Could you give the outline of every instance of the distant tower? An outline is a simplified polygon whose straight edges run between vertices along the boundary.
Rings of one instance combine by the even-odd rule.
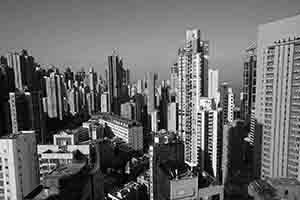
[[[63,119],[64,108],[63,101],[63,87],[62,76],[55,72],[51,72],[49,77],[46,76],[44,77],[45,81],[46,89],[47,105],[48,117],[51,118],[57,118],[61,120]]]
[[[26,50],[23,50],[19,53],[15,52],[7,54],[7,63],[9,67],[13,68],[14,71],[15,83],[16,88],[22,91],[26,88],[30,90],[34,90],[34,84],[33,86],[34,81],[33,77],[35,68],[35,64],[33,56],[29,56]]]
[[[227,84],[229,83],[224,83],[221,85],[220,94],[220,102],[223,114],[223,123],[225,124],[233,122],[234,112],[234,94],[231,87]]]
[[[157,78],[157,74],[150,72],[148,72],[147,75],[147,92],[148,90],[147,99],[147,109],[148,113],[150,113],[156,108],[155,105],[156,105],[155,98],[155,90]]]
[[[120,114],[120,101],[128,96],[128,92],[125,90],[128,90],[128,85],[127,87],[126,82],[130,78],[126,76],[126,74],[129,76],[125,69],[123,67],[123,62],[121,58],[117,55],[114,52],[112,56],[108,56],[108,62],[107,79],[108,89],[109,99],[108,106],[109,104],[109,109],[108,111],[116,114]]]
[[[171,93],[176,93],[178,89],[178,64],[176,63],[172,65],[171,70],[170,81],[170,85]]]
[[[250,121],[252,109],[253,111],[255,108],[256,87],[256,63],[257,59],[256,52],[256,44],[254,43],[246,49],[246,52],[244,64],[243,81],[243,99],[241,107],[241,111],[242,111],[241,115],[242,119],[249,123]]]
[[[219,71],[217,70],[209,69],[208,72],[208,97],[212,99],[214,99],[214,102],[217,106],[219,103],[219,97],[218,93],[219,87]]]

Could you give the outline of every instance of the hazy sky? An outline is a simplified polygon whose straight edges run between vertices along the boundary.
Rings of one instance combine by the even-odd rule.
[[[210,40],[210,66],[220,70],[220,80],[231,81],[236,89],[242,81],[242,57],[243,51],[251,42],[256,40],[257,25],[269,21],[299,14],[300,8],[300,0],[169,0],[78,0],[74,1],[60,0],[31,0],[25,1],[17,0],[1,0],[0,13],[0,53],[3,54],[9,50],[26,49],[42,64],[53,64],[60,67],[70,65],[75,69],[82,67],[94,66],[97,71],[102,72],[106,65],[107,57],[113,49],[117,50],[131,70],[132,79],[142,78],[146,71],[158,72],[161,79],[168,78],[171,64],[176,60],[177,50],[184,41],[186,28],[198,28],[202,31],[203,39]]]

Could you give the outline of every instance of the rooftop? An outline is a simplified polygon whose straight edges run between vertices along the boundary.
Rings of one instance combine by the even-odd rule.
[[[300,182],[297,180],[293,178],[269,178],[265,180],[256,180],[250,183],[248,189],[249,195],[254,196],[260,196],[265,198],[266,199],[278,199],[278,200],[282,198],[282,195],[278,190],[281,186],[285,188],[289,188],[287,187],[293,188],[297,187],[296,188],[300,189]]]
[[[86,163],[82,162],[78,163],[71,163],[65,166],[63,166],[59,167],[50,173],[49,176],[54,177],[62,177],[75,175],[79,173],[83,170],[86,165]]]
[[[142,186],[140,185],[142,184],[132,181],[126,184],[123,187],[119,188],[115,188],[112,192],[111,190],[110,195],[120,197],[118,198],[123,198],[127,196],[132,190],[138,190],[138,188]]]
[[[288,186],[288,185],[290,186],[291,185],[296,186],[300,186],[300,182],[295,178],[275,178],[273,179],[268,179],[267,182],[273,186],[283,185]]]
[[[188,165],[184,163],[179,163],[175,161],[169,160],[165,162],[164,162],[159,165],[162,170],[169,176],[170,180],[177,178],[180,179],[190,178],[195,176],[195,174],[190,170]]]
[[[33,134],[36,132],[32,130],[27,130],[29,131],[21,131],[17,134],[14,134],[12,133],[8,135],[1,136],[0,139],[0,140],[3,139],[17,139],[18,136],[29,134]]]
[[[172,132],[164,131],[160,131],[157,133],[156,134],[154,138],[154,142],[157,143],[176,143],[181,142],[180,138],[174,133]]]
[[[137,121],[133,120],[130,120],[126,118],[116,115],[107,113],[98,113],[93,115],[92,114],[91,120],[97,120],[101,119],[106,120],[112,122],[116,121],[120,123],[124,123],[127,126],[141,126],[141,123]]]

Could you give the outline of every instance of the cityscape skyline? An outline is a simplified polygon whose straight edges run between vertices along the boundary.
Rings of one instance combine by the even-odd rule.
[[[159,72],[159,79],[166,79],[169,75],[169,69],[176,60],[174,50],[185,44],[181,37],[186,29],[198,27],[202,30],[202,38],[210,41],[210,66],[220,70],[220,81],[230,81],[236,93],[241,86],[243,57],[242,53],[256,38],[256,29],[257,25],[290,16],[296,15],[300,2],[294,0],[287,3],[279,1],[275,3],[270,1],[263,2],[258,8],[255,1],[239,2],[231,0],[224,3],[213,1],[203,3],[194,1],[184,2],[159,1],[144,2],[130,1],[126,3],[114,1],[104,1],[85,3],[74,1],[70,3],[53,1],[46,4],[36,1],[30,4],[6,2],[0,9],[0,21],[3,25],[0,35],[0,42],[2,46],[0,50],[0,55],[11,50],[28,49],[31,55],[35,56],[42,65],[54,65],[60,68],[70,66],[76,69],[94,67],[97,72],[103,73],[107,65],[106,56],[115,49],[124,58],[126,67],[135,72],[131,75],[133,80],[141,79],[149,67],[155,72]],[[151,62],[145,62],[145,58],[151,60]],[[43,50],[46,45],[48,50]],[[221,53],[226,51],[226,55]],[[84,53],[81,49],[85,49]]]
[[[294,9],[300,6],[299,0],[273,2],[269,0],[262,2],[258,0],[239,2],[234,0],[218,3],[214,0],[207,2],[168,0],[163,2],[130,0],[126,2],[106,1],[83,3],[78,0],[67,2],[54,1],[43,3],[33,1],[29,3],[5,3],[0,9],[0,21],[3,25],[0,36],[0,200],[48,200],[52,199],[93,200],[238,200],[297,200],[300,196],[300,12]]]

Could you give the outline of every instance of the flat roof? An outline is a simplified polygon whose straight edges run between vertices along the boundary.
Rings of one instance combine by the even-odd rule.
[[[0,141],[2,139],[15,139],[20,136],[28,134],[35,134],[35,131],[33,130],[30,130],[26,131],[21,131],[15,134],[13,133],[6,135],[0,137]]]
[[[100,119],[111,121],[111,122],[116,121],[123,123],[129,126],[142,126],[141,123],[135,120],[131,120],[114,114],[106,113],[95,113],[97,114],[93,114],[91,118],[93,120],[97,119],[102,118]]]
[[[273,186],[283,185],[288,186],[286,185],[292,186],[290,185],[296,186],[300,186],[300,182],[295,178],[289,178],[279,177],[281,178],[277,178],[267,179],[268,183],[272,185]]]
[[[170,180],[175,179],[176,177],[179,179],[183,179],[189,177],[194,177],[195,175],[189,168],[189,166],[185,163],[179,163],[175,161],[171,160],[167,160],[169,161],[164,162],[159,165],[162,170],[169,176]]]
[[[82,170],[86,165],[86,163],[82,162],[80,163],[71,163],[65,166],[58,167],[58,168],[53,171],[48,175],[51,177],[56,177],[71,176],[77,174],[82,171]]]

